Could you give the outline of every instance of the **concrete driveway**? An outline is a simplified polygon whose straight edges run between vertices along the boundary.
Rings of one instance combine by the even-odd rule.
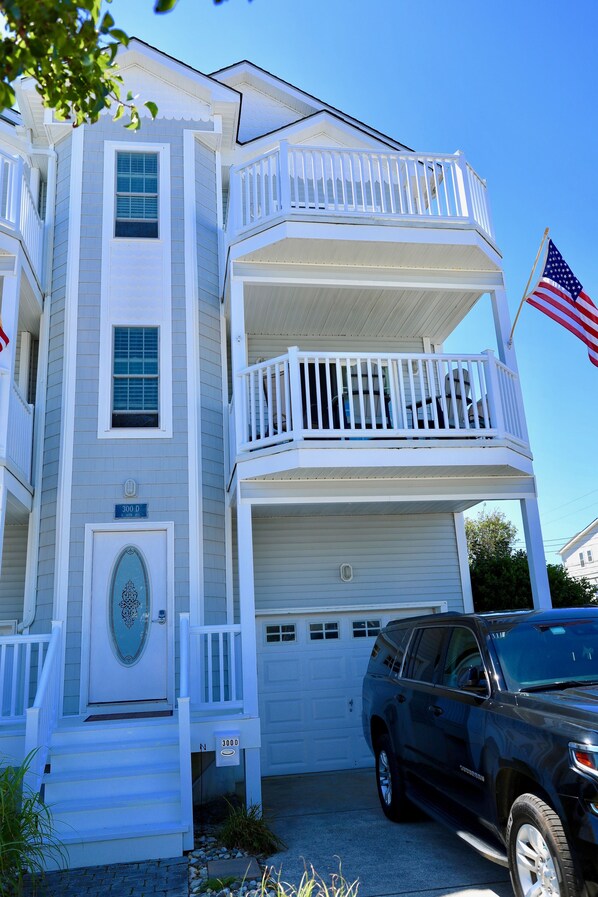
[[[265,817],[287,846],[286,850],[275,855],[269,862],[280,871],[282,880],[297,885],[306,864],[324,877],[338,871],[340,860],[344,877],[350,882],[359,878],[359,897],[449,897],[514,897],[507,871],[483,859],[448,830],[427,819],[411,823],[395,824],[385,818],[378,804],[373,769],[271,778],[263,780],[263,801]]]

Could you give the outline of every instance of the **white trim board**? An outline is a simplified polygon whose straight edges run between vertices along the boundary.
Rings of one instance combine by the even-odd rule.
[[[433,613],[443,613],[448,611],[448,603],[444,601],[433,601],[401,603],[401,601],[387,604],[368,604],[341,606],[333,605],[327,606],[288,608],[256,609],[255,616],[302,616],[318,614],[351,613],[361,613],[365,611],[381,611],[418,610],[433,609]]]
[[[143,143],[120,141],[104,141],[103,209],[100,317],[99,383],[98,390],[98,439],[142,439],[171,438],[173,433],[172,416],[173,395],[172,376],[172,309],[170,144],[160,143]],[[112,389],[112,332],[114,326],[159,326],[159,426],[155,428],[111,428]],[[116,154],[120,152],[153,152],[159,155],[159,188],[158,238],[132,238],[114,237],[116,186]],[[162,256],[156,271],[160,273],[152,282],[143,284],[144,295],[133,295],[137,290],[136,283],[151,260],[155,260],[159,252]],[[120,281],[115,272],[125,268],[129,261],[133,273],[126,283]]]

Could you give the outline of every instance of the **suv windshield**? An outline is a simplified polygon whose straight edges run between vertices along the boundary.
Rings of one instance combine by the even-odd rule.
[[[552,623],[509,624],[491,631],[490,635],[498,656],[508,688],[513,691],[548,687],[561,683],[563,687],[588,684],[598,682],[598,623],[594,620],[562,620]]]

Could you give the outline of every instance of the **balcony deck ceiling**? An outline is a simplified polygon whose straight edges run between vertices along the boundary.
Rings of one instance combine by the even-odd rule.
[[[458,290],[384,289],[266,284],[248,284],[245,289],[245,324],[247,333],[254,335],[262,334],[317,335],[325,337],[340,337],[381,339],[429,337],[437,341],[444,340],[475,304],[482,294],[480,290]]]
[[[431,224],[417,227],[395,224],[377,225],[373,222],[367,223],[362,219],[350,224],[336,224],[288,222],[271,228],[261,235],[257,245],[251,239],[235,244],[234,259],[263,263],[305,265],[334,265],[370,268],[400,268],[444,271],[485,272],[495,273],[501,270],[500,257],[494,248],[474,229],[462,227],[442,227]]]

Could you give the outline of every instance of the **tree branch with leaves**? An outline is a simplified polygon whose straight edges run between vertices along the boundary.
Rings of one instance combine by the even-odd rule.
[[[104,0],[0,0],[0,12],[4,35],[0,43],[0,108],[10,108],[15,102],[14,81],[23,76],[34,77],[39,92],[48,108],[53,108],[59,117],[72,120],[75,126],[87,122],[94,123],[104,110],[110,110],[115,120],[128,116],[127,128],[136,129],[140,127],[140,112],[130,91],[123,97],[123,81],[116,63],[117,50],[130,42],[128,35],[117,27],[111,13],[103,8]],[[154,0],[154,12],[162,15],[175,7],[177,0]],[[150,100],[142,104],[155,119],[157,105]]]

